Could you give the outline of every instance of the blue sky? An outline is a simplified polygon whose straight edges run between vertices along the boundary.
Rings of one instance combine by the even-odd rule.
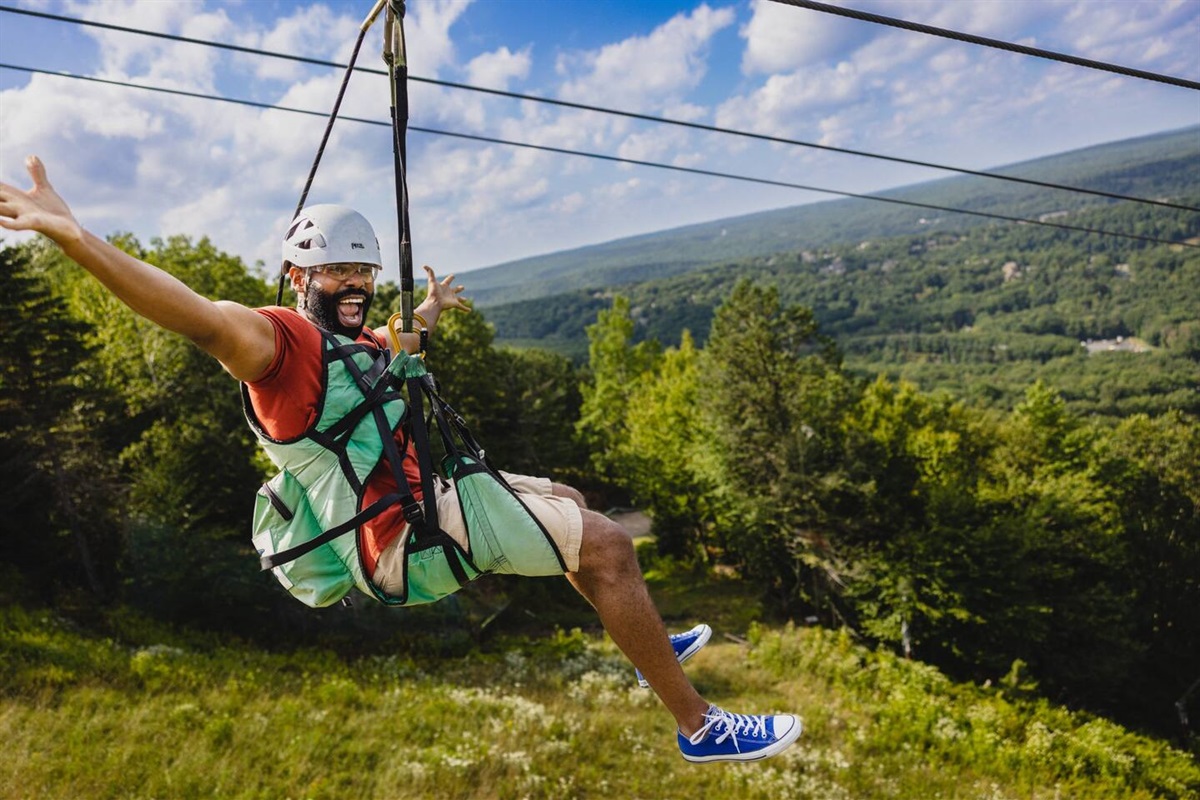
[[[412,74],[979,170],[1102,142],[1200,124],[1200,92],[1046,61],[759,0],[409,0],[406,30]],[[87,227],[101,234],[130,230],[143,239],[174,234],[203,235],[250,263],[278,264],[278,237],[291,214],[325,123],[320,119],[0,69],[0,177],[26,186],[21,160],[29,152],[43,156],[53,181]],[[459,271],[681,225],[826,199],[824,195],[414,133],[408,135],[414,257],[443,271]],[[945,173],[413,83],[411,124],[415,125],[856,192],[871,192],[941,176]],[[852,0],[852,8],[1200,81],[1200,0]],[[0,12],[0,62],[326,111],[342,76],[338,71]],[[17,7],[330,60],[346,60],[370,0],[98,0],[3,0]],[[376,225],[389,264],[397,248],[388,129],[343,121],[337,126],[309,201],[352,204]],[[385,121],[388,111],[386,79],[358,74],[352,84],[342,113]],[[370,31],[359,64],[378,68],[381,32]]]

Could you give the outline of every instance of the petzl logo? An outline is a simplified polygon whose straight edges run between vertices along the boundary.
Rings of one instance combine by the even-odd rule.
[[[361,243],[351,242],[351,249],[365,249],[365,245]]]

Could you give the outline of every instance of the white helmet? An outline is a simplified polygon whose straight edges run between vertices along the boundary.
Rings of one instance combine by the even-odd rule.
[[[282,260],[298,267],[308,267],[332,263],[367,263],[382,267],[379,244],[371,225],[362,215],[353,210],[339,205],[324,204],[305,208],[293,221],[284,237],[282,245]]]

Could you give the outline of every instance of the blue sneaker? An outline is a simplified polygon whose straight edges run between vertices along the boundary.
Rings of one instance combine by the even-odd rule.
[[[693,762],[726,761],[753,761],[774,756],[792,744],[801,734],[803,723],[794,715],[743,715],[731,714],[715,706],[711,706],[705,716],[705,725],[689,738],[678,732],[678,743],[684,759]]]
[[[669,637],[679,663],[683,664],[704,646],[711,637],[712,629],[707,625],[702,623],[686,632],[672,635]],[[639,685],[643,688],[649,688],[649,685],[640,672],[635,670]]]

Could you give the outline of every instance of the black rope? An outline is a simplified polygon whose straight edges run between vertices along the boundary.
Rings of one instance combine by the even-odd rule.
[[[1003,174],[984,170],[975,170],[932,162],[847,148],[705,124],[662,117],[558,99],[543,97],[449,81],[407,75],[408,80],[449,88],[488,94],[500,97],[592,112],[773,143],[790,145],[1010,182],[1200,213],[1200,208],[1180,205],[1169,202]],[[319,66],[344,68],[348,65],[336,62],[239,46],[39,12],[0,6],[0,10],[71,23],[154,37]],[[355,71],[390,77],[390,71],[354,66]]]
[[[391,101],[390,113],[392,123],[396,205],[399,239],[399,263],[401,282],[401,332],[412,332],[414,284],[406,161],[406,134],[409,116],[407,85],[408,71],[403,22],[405,7],[403,0],[389,0],[385,25],[383,59],[388,64]]]
[[[1200,91],[1200,82],[1126,67],[989,38],[936,27],[810,0],[771,0],[774,2],[815,11],[834,14],[846,17],[960,41],[1085,67]]]
[[[353,72],[353,65],[356,60],[367,30],[363,27],[356,41],[351,56],[349,65],[345,72],[320,142],[295,210],[292,216],[293,220],[298,217],[304,206],[339,112],[342,101],[351,76]],[[276,306],[282,305],[283,294],[288,272],[281,263],[277,293]]]
[[[354,70],[354,66],[366,34],[381,9],[381,4],[377,4],[363,21],[356,39],[349,62],[346,66],[344,74],[317,151],[292,218],[295,219],[303,209],[332,131],[333,126],[337,118],[344,95]],[[277,294],[276,306],[282,305],[282,301],[287,272],[281,263]]]
[[[1029,224],[1131,239],[1159,244],[1169,244],[1200,249],[1200,244],[1045,221],[929,204],[874,195],[848,192],[743,175],[706,170],[523,142],[416,126],[408,126],[410,131],[553,153],[719,178],[895,204],[991,218],[1023,224]],[[68,78],[176,95],[225,102],[253,107],[321,117],[326,115],[321,112],[157,87],[16,66],[0,63],[0,68],[5,68],[63,78]],[[345,120],[376,126],[391,126],[391,122],[344,116]]]

